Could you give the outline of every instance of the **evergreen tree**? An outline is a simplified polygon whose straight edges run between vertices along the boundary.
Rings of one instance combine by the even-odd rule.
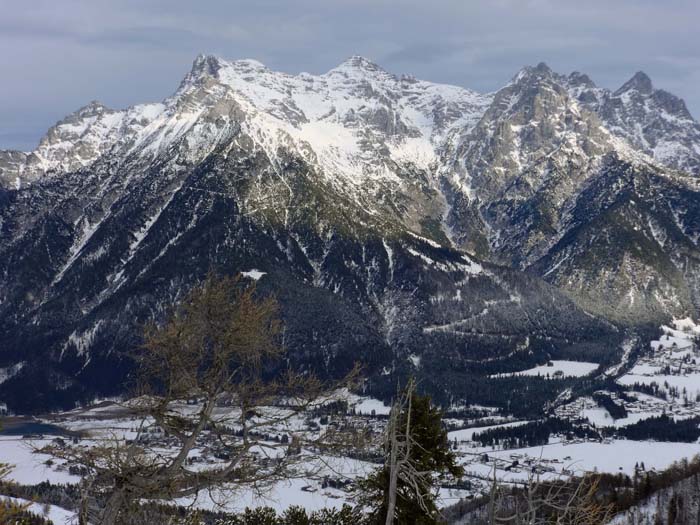
[[[360,483],[363,503],[374,509],[370,516],[370,521],[377,524],[406,523],[425,525],[438,523],[439,515],[436,503],[437,483],[448,478],[460,478],[464,473],[462,467],[456,464],[456,458],[450,447],[446,431],[443,427],[441,410],[431,405],[430,397],[416,394],[414,381],[410,381],[406,389],[394,405],[386,433],[385,448],[385,463],[381,468]]]

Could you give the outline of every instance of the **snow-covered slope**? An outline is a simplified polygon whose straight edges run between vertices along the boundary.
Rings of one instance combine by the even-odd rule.
[[[0,182],[20,188],[45,176],[56,175],[88,166],[98,158],[115,147],[133,140],[143,129],[163,112],[165,108],[162,104],[147,104],[135,106],[123,111],[111,110],[98,102],[94,101],[54,125],[41,140],[35,151],[29,153],[9,151],[0,152]]]

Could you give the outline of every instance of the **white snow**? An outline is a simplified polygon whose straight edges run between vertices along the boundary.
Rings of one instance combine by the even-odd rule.
[[[69,256],[67,261],[56,275],[52,282],[52,285],[58,284],[66,272],[77,260],[80,254],[97,230],[100,225],[109,214],[106,214],[101,220],[91,223],[89,219],[85,217],[81,217],[82,233],[75,238],[74,242],[69,251]]]
[[[633,474],[635,465],[643,461],[647,470],[652,468],[661,470],[669,466],[675,461],[692,457],[698,453],[699,449],[698,445],[693,443],[674,443],[643,441],[615,440],[610,443],[586,442],[569,444],[558,442],[540,447],[533,447],[500,451],[491,451],[487,453],[496,457],[507,458],[513,453],[525,454],[534,458],[557,459],[577,472],[590,471]],[[570,460],[563,459],[570,456]]]
[[[51,467],[44,464],[46,460],[51,459],[49,455],[33,453],[32,447],[39,448],[48,444],[50,440],[46,439],[38,440],[24,440],[16,437],[0,436],[0,462],[15,466],[6,479],[22,484],[34,484],[46,481],[57,484],[64,483],[76,483],[81,478],[69,474],[64,470],[56,470],[55,466]]]
[[[12,502],[21,505],[27,505],[27,511],[45,518],[53,522],[54,525],[64,525],[77,524],[78,518],[76,513],[54,505],[46,505],[29,501],[24,499],[5,496],[0,496],[0,499],[7,502]]]
[[[700,392],[700,373],[696,373],[684,375],[635,375],[630,373],[625,375],[618,379],[619,383],[628,386],[638,383],[648,385],[655,383],[661,387],[667,384],[672,387],[676,387],[681,391],[685,389],[689,395],[693,397]]]
[[[382,241],[388,259],[389,273],[389,282],[393,281],[394,264],[393,255],[393,251],[391,247],[387,243],[384,238]]]
[[[252,270],[240,272],[243,277],[251,279],[257,281],[265,275],[267,274],[267,272],[263,272],[259,270],[255,269],[250,269]]]
[[[697,363],[700,359],[700,352],[695,345],[695,339],[700,333],[700,327],[690,318],[674,319],[671,326],[661,326],[663,333],[659,340],[650,342],[651,354],[640,357],[631,369],[617,380],[622,385],[630,386],[636,383],[648,385],[655,383],[665,391],[672,387],[677,388],[681,393],[685,392],[692,401],[700,391],[700,367]]]
[[[628,374],[633,375],[654,375],[660,373],[662,367],[659,365],[654,365],[646,363],[637,363],[630,369]]]
[[[411,236],[421,241],[426,243],[435,248],[439,248],[442,246],[441,245],[430,239],[421,236],[413,232],[409,231],[407,233]]]
[[[598,427],[602,427],[613,426],[614,420],[610,414],[605,408],[599,407],[591,407],[589,408],[585,408],[582,412],[582,416],[588,419],[590,423]]]
[[[590,362],[561,360],[550,360],[551,366],[547,364],[541,365],[525,370],[509,374],[499,374],[495,377],[518,375],[527,376],[540,376],[553,378],[554,376],[567,377],[581,377],[592,374],[599,366],[599,364]]]
[[[409,361],[412,363],[415,368],[419,368],[421,363],[421,357],[415,354],[412,354],[408,356]]]
[[[426,264],[447,273],[452,272],[464,272],[468,277],[478,275],[483,273],[483,267],[478,263],[472,260],[467,256],[463,254],[460,259],[464,262],[441,261],[437,261],[415,249],[410,247],[406,247],[406,251],[412,255],[421,259]]]
[[[134,155],[149,162],[181,140],[189,146],[184,156],[193,161],[208,153],[223,139],[231,140],[226,130],[243,129],[275,164],[281,146],[324,168],[319,173],[335,186],[354,197],[366,185],[401,184],[397,171],[409,163],[431,172],[444,142],[453,130],[465,132],[476,124],[492,100],[492,95],[482,95],[459,87],[395,77],[365,59],[354,57],[323,75],[291,75],[271,70],[255,60],[228,61],[212,57],[198,57],[197,62],[211,60],[217,63],[217,72],[195,68],[185,79],[176,93],[162,103],[137,105],[117,112],[103,107],[81,117],[71,116],[69,121],[59,125],[55,140],[45,139],[34,153],[39,160],[33,170],[60,173],[87,165],[114,148],[122,148],[125,157]],[[72,253],[78,253],[90,236],[86,231]],[[386,124],[400,131],[387,133]],[[243,110],[233,116],[231,106]],[[392,122],[386,123],[387,114]]]
[[[26,364],[26,362],[22,361],[10,366],[6,367],[0,368],[0,384],[4,382],[18,374]]]
[[[65,351],[72,347],[76,349],[78,355],[84,355],[90,348],[97,334],[104,322],[101,318],[90,328],[82,332],[75,330],[71,333],[67,341],[63,346],[61,353],[61,357],[64,355]]]
[[[475,433],[480,433],[491,429],[500,428],[507,428],[520,426],[530,422],[528,421],[516,421],[502,424],[478,427],[474,427],[448,432],[448,439],[451,441],[455,440],[460,441],[471,441]]]
[[[250,489],[237,490],[233,493],[223,490],[201,491],[196,498],[184,498],[176,502],[187,505],[193,503],[196,508],[215,510],[225,509],[230,512],[241,511],[247,507],[270,506],[280,513],[292,505],[302,506],[308,511],[314,511],[325,507],[340,508],[346,501],[347,495],[342,491],[329,488],[323,489],[317,483],[304,479],[292,479],[276,483],[273,487],[260,494]],[[370,463],[344,458],[325,456],[320,458],[324,466],[324,471],[331,475],[343,478],[353,478],[367,474],[377,466]]]
[[[350,404],[354,407],[357,413],[368,415],[370,415],[373,410],[376,415],[387,415],[391,412],[391,407],[386,405],[381,401],[377,399],[367,397],[355,396],[350,395],[349,400]]]

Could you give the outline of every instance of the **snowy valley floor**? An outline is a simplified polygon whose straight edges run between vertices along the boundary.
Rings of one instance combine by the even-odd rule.
[[[633,475],[640,461],[647,471],[665,469],[675,462],[700,454],[700,442],[635,441],[617,438],[587,439],[553,435],[544,446],[505,449],[481,445],[473,438],[476,433],[495,428],[514,428],[527,424],[494,413],[482,421],[454,418],[447,420],[453,429],[447,435],[468,475],[471,485],[468,489],[441,489],[441,506],[448,506],[464,498],[478,496],[486,491],[495,467],[497,479],[504,483],[524,483],[535,468],[542,476],[553,478],[591,472]],[[616,419],[591,396],[575,398],[558,406],[554,412],[561,419],[587,420],[592,428],[613,427],[619,429],[664,412],[677,420],[700,416],[700,356],[696,342],[700,327],[688,320],[677,320],[672,327],[664,327],[661,339],[653,342],[650,349],[616,379],[624,388],[636,384],[658,386],[657,396],[631,390],[624,398],[612,393],[606,393],[616,402],[625,407],[626,415]],[[196,499],[179,501],[202,509],[239,511],[246,507],[267,506],[282,510],[291,505],[301,505],[309,511],[325,507],[339,507],[350,498],[346,489],[325,485],[318,479],[297,479],[278,483],[262,498],[250,491],[201,493]],[[58,460],[48,464],[49,456],[33,451],[58,437],[46,434],[42,438],[0,435],[0,461],[14,464],[10,479],[26,486],[46,481],[53,483],[76,483],[81,479]],[[55,415],[43,421],[73,432],[82,432],[84,445],[111,439],[135,439],[138,424],[122,406],[108,401],[94,407]],[[333,480],[350,481],[371,471],[377,464],[352,458],[323,456],[321,474]],[[377,400],[352,395],[353,414],[348,416],[364,422],[379,433],[385,423],[389,408]],[[592,373],[597,367],[596,363],[555,362],[518,373],[526,375],[549,374],[585,375]],[[55,524],[71,522],[74,513],[54,507],[37,509],[46,510]],[[200,464],[216,464],[205,448],[199,448],[192,453]],[[311,424],[314,428],[323,427],[320,417],[311,423],[307,417],[290,422],[298,428]]]

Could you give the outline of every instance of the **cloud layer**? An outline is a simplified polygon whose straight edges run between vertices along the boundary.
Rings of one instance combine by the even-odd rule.
[[[700,33],[696,28],[700,15],[700,2],[673,0],[589,0],[585,2],[565,0],[311,0],[214,0],[194,2],[190,0],[34,0],[5,2],[0,23],[0,67],[4,75],[0,97],[0,148],[32,149],[45,130],[60,118],[95,98],[114,107],[164,98],[174,90],[198,53],[213,53],[229,59],[254,58],[274,69],[290,72],[323,73],[352,54],[367,56],[391,72],[412,74],[428,80],[452,83],[485,92],[499,88],[523,66],[544,61],[559,72],[585,71],[601,86],[616,88],[640,69],[648,73],[656,85],[684,98],[696,119],[700,114]]]

